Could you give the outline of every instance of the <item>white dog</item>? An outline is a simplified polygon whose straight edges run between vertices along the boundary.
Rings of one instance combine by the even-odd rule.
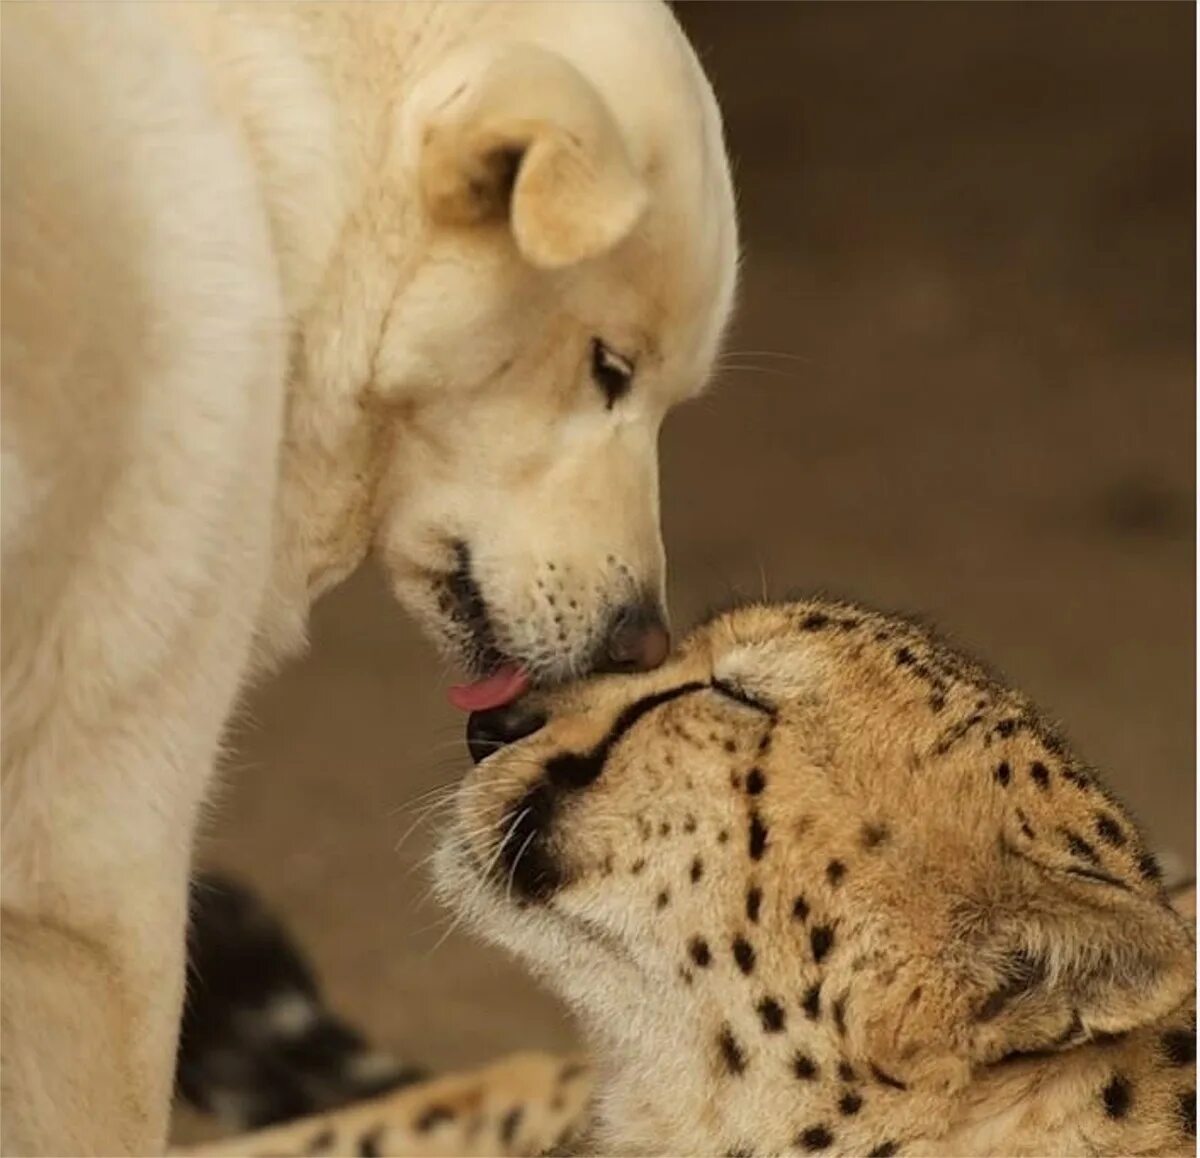
[[[249,675],[302,648],[310,604],[374,553],[400,601],[470,673],[453,698],[468,709],[505,703],[524,687],[598,667],[653,666],[665,653],[655,439],[665,412],[706,380],[732,303],[736,262],[734,208],[717,107],[695,58],[666,8],[656,4],[5,5],[3,15],[3,1146],[5,1153],[162,1153],[182,988],[185,909],[193,833],[228,714]]]

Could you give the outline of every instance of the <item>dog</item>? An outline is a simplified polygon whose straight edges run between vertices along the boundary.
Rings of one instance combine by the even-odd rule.
[[[162,1153],[180,1013],[192,840],[230,713],[242,688],[303,649],[310,605],[373,555],[400,603],[468,676],[450,697],[475,712],[588,671],[653,668],[668,652],[655,442],[664,414],[707,382],[736,295],[736,210],[716,100],[687,41],[664,4],[518,3],[6,5],[3,16],[2,636],[3,756],[3,1152],[29,1154]]]

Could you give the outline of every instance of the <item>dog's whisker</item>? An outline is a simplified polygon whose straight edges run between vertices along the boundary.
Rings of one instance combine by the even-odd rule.
[[[816,360],[811,356],[792,352],[776,350],[756,350],[735,348],[725,352],[722,358],[746,358],[761,357],[807,363],[811,363]]]

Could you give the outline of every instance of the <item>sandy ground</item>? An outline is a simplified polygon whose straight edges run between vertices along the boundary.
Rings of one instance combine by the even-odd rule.
[[[664,437],[664,514],[677,626],[728,592],[820,587],[927,614],[1041,700],[1141,817],[1156,843],[1192,864],[1194,840],[1194,10],[1189,4],[1141,5],[688,4],[681,13],[711,72],[726,112],[744,222],[746,277],[739,324],[714,393],[670,418]],[[462,771],[461,722],[443,702],[441,668],[368,573],[319,606],[311,655],[252,700],[204,857],[251,880],[290,920],[316,961],[337,1006],[402,1056],[437,1067],[476,1063],[511,1047],[567,1045],[571,1034],[555,1003],[498,955],[453,932],[426,894],[430,833],[412,825],[414,798]]]

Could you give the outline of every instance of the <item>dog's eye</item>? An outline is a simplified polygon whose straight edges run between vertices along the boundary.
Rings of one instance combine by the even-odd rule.
[[[607,405],[610,410],[616,402],[627,393],[632,382],[635,367],[632,361],[615,352],[599,339],[593,339],[591,346],[591,373],[596,384],[604,393]]]

